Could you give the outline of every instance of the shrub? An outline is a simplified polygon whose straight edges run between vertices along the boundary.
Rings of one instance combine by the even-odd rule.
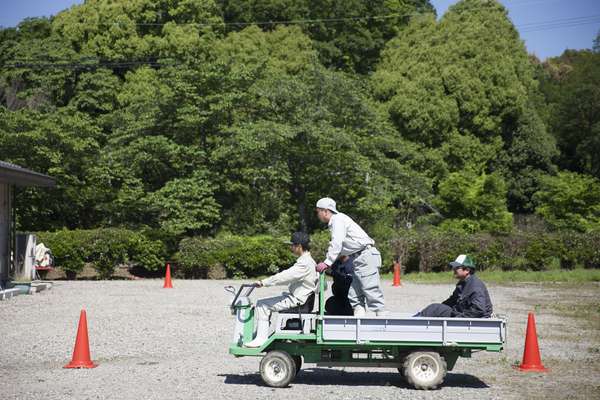
[[[398,261],[406,272],[418,271],[419,267],[419,258],[418,245],[420,242],[420,237],[416,231],[410,230],[404,230],[399,237],[392,239],[390,246],[393,254],[393,258]]]
[[[69,275],[75,275],[83,270],[89,251],[89,242],[87,232],[74,231],[68,230],[63,230],[54,232],[37,232],[37,242],[45,244],[52,252],[54,256],[56,265],[64,270]]]
[[[511,265],[510,260],[506,255],[506,243],[503,237],[495,237],[489,234],[481,234],[472,236],[474,249],[473,251],[476,255],[477,269],[482,270],[506,269]]]
[[[571,269],[577,267],[596,268],[600,268],[600,231],[594,231],[584,234],[571,231],[560,233],[561,243],[560,254],[561,268]]]
[[[546,232],[529,232],[515,231],[509,234],[493,234],[487,233],[471,234],[448,231],[437,228],[425,231],[403,230],[394,237],[378,241],[377,246],[388,247],[393,257],[398,258],[406,272],[425,272],[448,271],[447,264],[461,254],[469,254],[474,258],[478,270],[533,270],[537,271],[558,268],[570,268],[581,265],[591,268],[600,267],[600,233]],[[283,244],[287,237],[256,236],[240,236],[225,234],[212,238],[193,237],[181,240],[176,258],[183,276],[204,278],[223,275],[224,270],[227,277],[246,278],[272,274],[293,264],[294,258],[287,246]],[[316,261],[323,260],[330,238],[329,232],[322,230],[311,235],[312,254]]]
[[[439,194],[434,203],[446,218],[440,225],[444,230],[453,230],[472,233],[483,231],[506,233],[512,231],[512,214],[508,212],[506,202],[507,188],[503,178],[497,173],[479,175],[470,170],[451,173],[439,183]]]
[[[526,260],[525,266],[527,270],[540,271],[546,269],[547,266],[552,263],[552,258],[555,253],[554,249],[552,245],[556,245],[556,242],[553,243],[548,237],[541,235],[536,237],[530,237],[526,247],[524,256]]]
[[[562,232],[555,234],[558,240],[556,255],[559,259],[561,268],[566,269],[572,269],[579,265],[582,265],[585,257],[587,243],[584,242],[587,235],[583,235],[577,232],[569,231],[567,232]]]
[[[449,261],[454,260],[460,254],[466,254],[471,253],[472,246],[469,242],[469,235],[456,233],[452,233],[436,231],[431,231],[427,240],[421,240],[418,247],[420,257],[419,270],[425,272],[436,272],[445,270]]]
[[[226,234],[211,238],[194,237],[182,239],[176,258],[183,274],[187,277],[208,277],[210,269],[224,267],[227,276],[235,278],[246,278],[272,274],[292,265],[294,261],[294,257],[285,243],[290,238],[276,237],[262,235],[245,237]]]
[[[91,232],[90,238],[88,260],[92,262],[101,279],[109,278],[112,274],[116,265],[122,264],[127,261],[129,240],[129,232],[117,229],[99,229]]]
[[[581,265],[590,268],[600,268],[600,232],[579,233],[571,231],[557,232],[526,232],[515,231],[508,235],[478,234],[469,234],[432,229],[428,231],[401,231],[398,237],[391,239],[391,247],[394,253],[400,260],[407,272],[417,271],[428,272],[446,270],[448,262],[452,260],[459,254],[470,254],[474,259],[479,270],[493,269],[510,270],[532,270],[537,271],[555,268],[571,269]]]
[[[600,181],[592,176],[569,172],[560,172],[555,176],[546,176],[542,181],[542,188],[532,197],[537,205],[535,210],[552,228],[559,229],[576,230],[582,232],[588,232],[600,229]]]
[[[151,271],[160,268],[166,255],[165,247],[160,241],[150,240],[144,235],[138,232],[119,228],[102,228],[93,230],[62,230],[54,232],[37,232],[38,242],[42,242],[51,249],[55,258],[56,265],[71,275],[80,273],[86,263],[92,263],[101,278],[109,278],[117,265],[127,263],[139,266]]]

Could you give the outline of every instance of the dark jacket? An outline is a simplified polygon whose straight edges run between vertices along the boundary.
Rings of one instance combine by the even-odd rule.
[[[465,280],[458,283],[452,295],[441,304],[449,305],[453,310],[452,317],[477,318],[489,318],[493,310],[488,291],[484,283],[476,275],[469,275]]]
[[[348,299],[348,293],[352,282],[351,267],[352,262],[344,262],[337,261],[325,272],[333,277],[332,293],[333,295],[328,298],[325,305],[325,310],[327,315],[353,315],[353,310]]]

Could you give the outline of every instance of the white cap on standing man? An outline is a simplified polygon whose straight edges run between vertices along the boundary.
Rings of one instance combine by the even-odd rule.
[[[338,213],[337,209],[336,208],[336,202],[332,199],[328,197],[327,197],[319,199],[316,204],[316,208],[326,209],[331,211],[334,213]]]

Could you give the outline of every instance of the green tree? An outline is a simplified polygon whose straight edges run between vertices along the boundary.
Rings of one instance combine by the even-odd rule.
[[[64,110],[49,114],[36,112],[25,109],[12,112],[0,106],[0,147],[3,160],[49,174],[57,179],[56,189],[42,190],[26,189],[19,191],[17,201],[20,228],[40,230],[48,229],[86,227],[95,225],[99,218],[96,208],[95,189],[90,183],[88,170],[98,152],[97,137],[100,133],[93,121],[86,114]]]
[[[369,161],[360,151],[360,130],[370,116],[361,99],[354,91],[359,89],[342,74],[328,71],[320,67],[308,40],[298,28],[280,28],[268,34],[253,27],[227,37],[222,48],[229,58],[243,63],[245,73],[256,74],[232,117],[233,124],[225,129],[211,157],[216,168],[222,168],[223,184],[231,215],[237,221],[247,221],[250,226],[261,227],[261,220],[285,226],[293,215],[298,215],[298,226],[305,230],[314,225],[312,209],[316,199],[326,193],[343,202],[363,196],[360,186],[369,170]],[[248,214],[248,207],[254,207],[254,212]],[[256,57],[263,52],[267,57]]]
[[[437,21],[427,0],[403,0],[366,2],[195,0],[89,0],[50,18],[26,19],[16,28],[0,29],[0,153],[4,159],[57,177],[58,188],[46,191],[22,190],[17,196],[22,229],[126,227],[175,243],[184,235],[288,233],[293,227],[310,231],[320,227],[313,213],[314,202],[328,194],[380,240],[413,222],[440,223],[446,229],[509,231],[512,213],[532,213],[535,207],[549,222],[557,212],[546,212],[547,177],[556,175],[555,160],[565,169],[598,176],[598,67],[597,52],[568,52],[543,64],[528,55],[503,6],[495,1],[461,0]],[[280,22],[310,18],[311,23]]]
[[[542,189],[535,194],[534,199],[537,205],[535,211],[552,227],[556,229],[578,230],[583,232],[600,229],[600,181],[590,176],[564,171],[552,177],[544,177]]]
[[[565,51],[562,56],[548,60],[544,66],[545,74],[542,79],[542,89],[549,104],[549,122],[560,150],[559,165],[564,168],[577,172],[590,174],[598,178],[600,177],[600,54],[588,50],[578,51]]]
[[[217,24],[221,21],[219,9],[212,0],[132,0],[122,1],[91,0],[74,6],[56,16],[52,24],[53,32],[82,57],[91,57],[92,61],[104,62],[109,61],[118,62],[114,64],[115,72],[119,73],[135,68],[138,62],[156,61],[158,57],[172,56],[164,50],[182,51],[173,46],[173,40],[179,39],[182,43],[186,42],[186,33],[193,31],[197,37],[200,32],[211,32],[210,28],[200,30],[192,26],[177,27],[176,24],[198,24],[203,26]]]
[[[55,106],[63,106],[67,104],[73,93],[77,75],[72,69],[62,67],[75,57],[75,52],[69,48],[56,36],[52,34],[51,21],[44,18],[33,18],[24,20],[17,27],[1,31],[0,38],[0,105],[12,110],[27,108],[43,111],[52,111]]]
[[[538,91],[533,68],[523,44],[510,20],[504,7],[498,3],[463,0],[452,6],[438,23],[433,17],[413,18],[407,27],[388,43],[373,78],[374,95],[385,105],[398,131],[407,139],[440,151],[449,171],[472,170],[478,173],[500,171],[508,186],[508,203],[511,211],[531,212],[531,195],[537,190],[540,176],[553,171],[553,158],[556,153],[552,138],[547,132],[534,104]],[[444,179],[443,173],[436,179]]]
[[[219,218],[219,206],[213,196],[215,187],[208,178],[207,172],[198,170],[189,178],[179,178],[171,180],[163,187],[149,196],[149,204],[151,209],[156,211],[158,215],[158,222],[161,228],[168,233],[178,235],[183,233],[192,234],[198,234],[212,227]]]
[[[268,31],[283,23],[277,21],[291,21],[288,25],[298,25],[312,40],[322,62],[326,66],[364,73],[370,72],[379,57],[379,53],[387,41],[395,35],[414,14],[429,13],[433,14],[435,11],[428,0],[395,0],[391,1],[377,0],[367,2],[359,0],[349,0],[341,2],[317,0],[219,0],[226,23],[232,24],[228,28],[236,30],[244,28],[248,24],[261,22],[261,28]],[[303,23],[298,23],[293,21],[308,21]]]
[[[506,209],[506,186],[502,177],[496,173],[488,175],[484,173],[479,176],[472,172],[454,172],[439,184],[439,194],[435,201],[435,203],[445,218],[440,227],[447,229],[457,229],[471,233],[480,231],[503,232],[509,232],[512,228],[512,214]]]

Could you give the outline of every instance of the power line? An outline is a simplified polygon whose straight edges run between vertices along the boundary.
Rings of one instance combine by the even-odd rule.
[[[574,27],[592,24],[600,24],[600,16],[597,17],[583,20],[567,22],[548,22],[548,23],[531,26],[519,31],[522,33],[525,33],[550,30]]]
[[[516,26],[523,27],[527,27],[533,25],[541,25],[549,23],[574,22],[590,19],[596,18],[600,18],[600,14],[596,15],[567,18],[556,19],[527,23],[515,25]]]
[[[162,26],[166,25],[185,26],[208,27],[230,26],[273,25],[281,24],[294,25],[322,23],[333,23],[372,20],[381,20],[415,16],[434,15],[434,12],[412,12],[403,14],[397,13],[368,16],[355,16],[328,18],[311,18],[301,19],[261,21],[227,22],[223,21],[206,23],[198,22],[131,22],[133,21],[123,22],[118,21],[110,22],[102,22],[95,25],[97,26],[112,26],[116,25],[137,26]],[[513,5],[516,6],[544,3],[551,1],[562,1],[560,0],[526,0],[522,3],[517,3]],[[495,4],[489,3],[480,7],[471,7],[464,10],[469,11],[496,8]],[[505,8],[504,4],[499,4]]]
[[[183,63],[174,61],[168,62],[152,60],[108,61],[101,61],[98,57],[82,57],[77,60],[67,59],[56,59],[49,61],[37,59],[17,59],[11,64],[7,64],[1,67],[14,69],[21,68],[64,69],[71,69],[122,68],[127,68],[144,65],[157,68],[181,65]],[[557,29],[572,27],[596,23],[600,23],[600,15],[593,15],[591,16],[585,16],[547,20],[515,25],[513,26],[522,28],[519,32],[524,33]],[[250,22],[238,23],[224,23],[222,24],[241,25],[250,25],[296,23],[337,22],[353,20],[374,19],[421,15],[425,15],[429,13],[411,13],[409,14],[394,14],[364,17],[353,17],[322,19],[277,21]],[[199,25],[190,23],[185,25]]]
[[[15,63],[2,66],[2,68],[15,69],[25,68],[38,69],[61,69],[84,70],[88,70],[102,68],[122,69],[140,66],[149,66],[155,68],[159,68],[176,66],[184,64],[181,62],[170,62],[148,61],[133,61],[111,62],[82,63],[78,62],[37,62],[16,62]]]
[[[527,33],[545,31],[552,30],[556,30],[566,28],[578,27],[581,26],[593,24],[600,24],[600,19],[596,21],[592,21],[585,23],[576,24],[570,25],[563,25],[551,27],[544,27],[536,29],[532,29],[520,32],[523,34]]]
[[[329,18],[307,19],[285,20],[262,21],[242,22],[230,22],[196,23],[192,22],[186,23],[182,22],[150,23],[125,23],[121,22],[101,23],[96,25],[103,26],[111,25],[160,26],[168,25],[185,26],[210,27],[215,26],[245,26],[256,25],[260,26],[265,25],[288,24],[290,25],[299,24],[328,23],[333,23],[353,21],[372,20],[379,20],[412,16],[432,14],[434,13],[414,13],[400,14],[396,13],[394,14],[367,16],[342,17],[338,18]]]
[[[382,15],[364,16],[355,16],[328,18],[315,18],[284,20],[256,21],[244,22],[225,22],[225,21],[206,23],[196,22],[132,22],[120,22],[120,21],[97,23],[96,26],[112,26],[116,25],[137,26],[162,26],[167,25],[186,26],[209,27],[228,26],[275,25],[279,24],[294,25],[322,23],[333,23],[357,21],[372,20],[382,20],[386,19],[407,17],[414,16],[435,15],[435,12],[413,12],[404,14],[396,13]],[[471,7],[465,10],[466,11],[495,8],[494,3],[480,7]],[[536,3],[541,0],[535,0]]]
[[[395,13],[382,15],[364,16],[355,16],[332,18],[298,19],[290,20],[254,21],[248,22],[225,22],[225,21],[206,23],[187,22],[172,22],[157,23],[150,22],[146,23],[120,22],[119,21],[99,23],[95,26],[112,26],[116,25],[137,26],[162,26],[166,25],[185,26],[210,27],[215,26],[244,26],[259,25],[257,26],[284,24],[295,25],[321,23],[333,23],[357,21],[372,20],[381,20],[414,16],[421,16],[434,14],[430,12],[412,12],[403,14]],[[572,20],[578,20],[582,18],[591,18],[597,16],[587,16],[585,17],[578,17],[521,24],[515,25],[517,27],[535,25],[550,22],[554,22]],[[480,7],[470,7],[464,11],[471,11],[484,9],[495,8],[492,4]],[[532,3],[540,3],[540,0],[536,0],[530,1],[526,0],[526,3],[516,3],[522,5]]]

